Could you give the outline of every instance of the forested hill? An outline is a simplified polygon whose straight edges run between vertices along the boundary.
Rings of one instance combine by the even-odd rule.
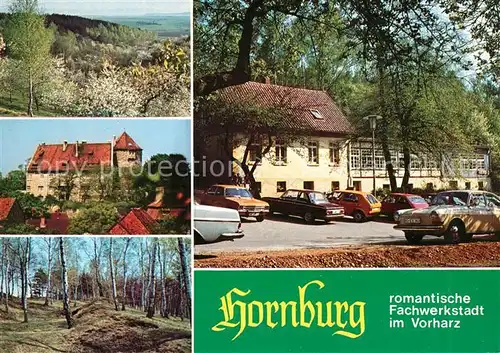
[[[76,16],[71,15],[55,14],[46,15],[46,23],[47,27],[53,24],[57,27],[57,30],[62,33],[70,31],[74,33],[83,37],[91,37],[87,30],[91,28],[96,28],[102,25],[108,28],[115,27],[121,27],[121,25],[107,21],[92,19]],[[9,15],[6,13],[0,13],[0,22],[5,19]]]
[[[81,36],[86,37],[90,36],[87,30],[91,28],[96,28],[102,25],[106,27],[122,27],[118,24],[106,21],[86,18],[77,16],[70,15],[56,14],[46,15],[46,22],[47,26],[53,23],[57,28],[59,32],[65,32],[70,31]]]

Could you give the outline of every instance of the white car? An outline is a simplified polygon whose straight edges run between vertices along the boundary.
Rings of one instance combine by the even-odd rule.
[[[201,205],[195,202],[194,207],[194,241],[195,245],[220,242],[223,241],[232,241],[235,239],[243,238],[244,234],[241,228],[241,221],[239,213],[237,210],[213,206]]]

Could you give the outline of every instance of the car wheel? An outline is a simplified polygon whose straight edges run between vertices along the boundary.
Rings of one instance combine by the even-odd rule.
[[[465,232],[465,228],[461,222],[457,221],[453,221],[450,225],[444,236],[446,243],[451,244],[456,244],[460,243],[461,240],[465,239],[466,234]]]
[[[304,219],[306,223],[310,224],[314,223],[315,219],[312,213],[308,212],[306,212],[304,216]]]
[[[260,215],[256,217],[257,222],[263,222],[265,217],[263,216],[265,215]]]
[[[419,244],[422,239],[425,236],[422,234],[420,234],[412,232],[405,232],[405,237],[408,243],[414,245]]]
[[[366,218],[363,212],[358,210],[356,210],[355,212],[354,210],[353,217],[355,222],[358,223],[364,222],[366,219]]]

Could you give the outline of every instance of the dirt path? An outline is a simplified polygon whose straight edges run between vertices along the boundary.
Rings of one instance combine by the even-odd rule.
[[[195,256],[195,267],[202,268],[311,268],[366,267],[500,267],[500,242],[490,241],[454,245],[422,245],[418,246],[398,245],[357,246],[329,249],[310,249],[258,252],[220,253],[207,255]]]

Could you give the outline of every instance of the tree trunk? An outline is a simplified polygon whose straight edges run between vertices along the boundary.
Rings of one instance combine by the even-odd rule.
[[[0,304],[3,299],[3,295],[4,275],[4,270],[5,254],[6,250],[5,249],[5,238],[2,238],[2,254],[0,272],[0,277],[1,275],[0,282]]]
[[[31,239],[30,237],[26,237],[25,240],[26,242],[24,247],[20,245],[19,248],[19,258],[21,281],[21,301],[23,312],[23,322],[26,323],[28,322],[28,301],[27,297],[28,285],[28,271],[30,251]],[[22,242],[21,238],[19,241]]]
[[[158,259],[160,267],[160,274],[159,279],[161,282],[161,308],[160,313],[162,317],[164,317],[169,318],[168,314],[166,306],[167,306],[167,301],[165,283],[165,259],[162,260],[162,249],[161,245],[159,246],[158,247]]]
[[[6,255],[5,274],[6,278],[5,283],[6,281],[5,300],[5,309],[8,314],[9,311],[9,295],[10,287],[9,289],[10,279],[10,272],[9,274],[10,266],[10,261],[9,256],[8,245],[7,243],[5,250],[6,248]]]
[[[155,313],[155,296],[156,292],[155,273],[155,267],[156,263],[155,263],[157,248],[158,240],[155,238],[153,241],[153,248],[151,252],[152,256],[151,257],[151,262],[149,280],[148,303],[147,317],[152,318]]]
[[[410,175],[410,171],[411,155],[409,149],[405,146],[404,148],[403,146],[404,166],[404,174],[401,185],[401,191],[404,192],[411,192],[408,190],[408,186]]]
[[[122,311],[125,311],[125,305],[127,296],[126,291],[127,278],[126,275],[127,267],[127,263],[126,256],[129,245],[131,238],[127,238],[123,254],[123,278],[122,297]]]
[[[31,68],[29,70],[29,80],[28,99],[28,104],[27,113],[29,117],[33,117],[33,82]]]
[[[103,287],[101,281],[100,283],[99,263],[100,260],[97,251],[97,239],[95,238],[93,239],[94,245],[94,253],[95,277],[99,292],[99,297],[103,297],[104,295]]]
[[[44,305],[47,306],[49,305],[51,288],[51,267],[52,255],[51,251],[52,243],[52,239],[50,236],[48,239],[48,270],[47,289],[46,296]]]
[[[109,262],[111,278],[112,293],[113,301],[115,308],[116,312],[117,311],[119,310],[117,301],[116,288],[116,283],[113,260],[113,240],[114,239],[110,238],[109,247]]]
[[[191,324],[191,303],[190,284],[189,275],[188,270],[189,272],[189,267],[186,260],[185,248],[184,239],[179,236],[178,241],[179,254],[181,263],[182,277],[182,282],[184,282],[184,291],[186,299],[187,314],[188,314]]]
[[[68,283],[66,263],[64,249],[63,238],[61,237],[59,238],[60,246],[60,255],[62,271],[62,279],[63,301],[63,308],[68,328],[72,328],[74,324],[71,314],[69,299],[68,288]]]

